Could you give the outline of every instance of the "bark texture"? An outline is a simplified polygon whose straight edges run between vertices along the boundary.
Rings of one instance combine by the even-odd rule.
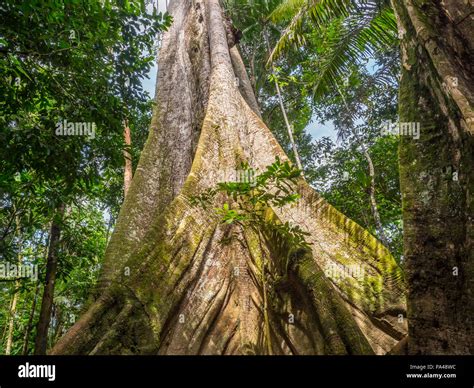
[[[38,296],[40,288],[40,283],[38,280],[35,287],[35,291],[33,301],[30,312],[23,339],[22,354],[23,355],[28,355],[29,351],[29,346],[30,334],[33,327],[33,322],[37,304]]]
[[[263,240],[254,231],[220,223],[212,213],[192,204],[191,198],[221,181],[235,179],[242,162],[262,171],[278,157],[289,160],[260,117],[256,100],[237,49],[228,45],[225,23],[218,0],[181,0],[171,2],[169,10],[174,18],[173,25],[164,36],[159,62],[156,109],[153,116],[150,134],[108,248],[96,298],[85,313],[51,351],[55,354],[385,354],[406,334],[404,288],[400,270],[388,250],[366,231],[331,207],[302,178],[297,189],[302,198],[297,207],[268,210],[268,218],[297,225],[311,234],[312,250],[293,252],[269,235]],[[364,276],[332,276],[352,266],[358,267]],[[288,269],[282,264],[290,258]]]
[[[16,283],[15,281],[15,289],[11,304],[10,305],[9,317],[8,322],[8,331],[5,352],[6,355],[10,355],[13,346],[14,326],[16,310],[17,306],[18,296],[18,292],[17,290],[20,285],[18,280]]]
[[[53,305],[54,293],[58,262],[58,250],[61,232],[61,225],[65,209],[65,205],[60,203],[51,225],[50,237],[47,257],[45,282],[36,334],[34,355],[39,355],[46,354],[47,346],[48,333]]]
[[[132,180],[133,175],[132,158],[130,151],[131,145],[131,131],[128,122],[128,120],[124,120],[124,142],[125,148],[123,152],[124,158],[124,198],[127,194]]]
[[[10,355],[12,350],[14,338],[14,331],[15,317],[16,313],[20,287],[20,281],[19,279],[15,281],[13,297],[11,302],[10,307],[8,322],[8,328],[5,352],[6,355]],[[22,247],[23,243],[21,236],[20,221],[18,215],[16,218],[16,234],[19,238],[20,242],[19,246]],[[18,268],[20,268],[22,261],[22,256],[20,252],[18,255],[17,262]]]
[[[474,92],[473,65],[474,61],[473,2],[454,0],[415,0],[393,1],[393,5],[397,14],[402,45],[402,75],[400,89],[400,122],[420,122],[420,138],[416,140],[409,136],[402,136],[400,151],[400,173],[403,207],[405,256],[409,289],[408,305],[409,327],[408,352],[414,354],[474,354],[473,312],[474,308],[474,261],[472,217],[473,213],[473,155],[474,113],[472,109]]]

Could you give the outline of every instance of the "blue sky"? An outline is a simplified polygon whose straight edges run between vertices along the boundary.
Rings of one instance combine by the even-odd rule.
[[[155,61],[148,75],[148,78],[146,78],[142,81],[142,85],[144,89],[144,90],[148,92],[152,98],[154,98],[155,92],[156,77],[158,68],[157,65],[156,61]],[[156,4],[158,5],[158,11],[163,12],[167,11],[166,10],[166,0],[157,0]],[[152,4],[149,4],[147,9],[150,9],[150,13],[153,8],[152,9]]]

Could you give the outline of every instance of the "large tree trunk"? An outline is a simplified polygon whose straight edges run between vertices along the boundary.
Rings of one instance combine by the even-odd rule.
[[[218,0],[171,1],[170,11],[174,18],[173,25],[164,37],[160,55],[156,106],[149,136],[108,248],[95,299],[87,311],[53,349],[52,354],[346,354],[387,353],[405,334],[405,305],[401,273],[392,256],[374,237],[330,206],[301,178],[297,188],[302,197],[297,207],[269,210],[269,217],[297,225],[311,234],[312,251],[293,253],[296,258],[277,283],[276,267],[289,252],[279,249],[271,239],[262,241],[255,232],[232,225],[223,225],[210,212],[192,204],[191,198],[221,181],[234,179],[242,161],[262,171],[278,157],[284,161],[288,158],[260,117],[256,100],[237,48],[229,46]],[[337,277],[334,273],[355,265],[364,276]]]
[[[451,0],[437,1],[406,0],[402,2],[393,0],[393,5],[397,14],[402,45],[402,75],[400,89],[400,122],[420,122],[420,139],[402,135],[400,150],[400,173],[403,207],[405,255],[409,291],[408,304],[409,332],[408,351],[413,354],[474,354],[473,312],[474,308],[474,259],[472,217],[474,113],[472,109],[474,90],[473,67],[474,59],[473,8],[468,1]]]

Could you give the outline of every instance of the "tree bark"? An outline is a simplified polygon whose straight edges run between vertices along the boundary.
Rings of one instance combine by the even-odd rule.
[[[22,352],[23,355],[28,355],[29,351],[28,349],[29,345],[29,338],[33,325],[33,321],[36,310],[37,301],[40,288],[40,283],[38,280],[35,287],[35,291],[33,300],[27,325],[26,327],[23,341]]]
[[[257,103],[259,99],[257,87],[256,76],[255,65],[256,47],[252,47],[252,51],[250,59],[250,83],[251,83],[254,94],[257,101]]]
[[[472,3],[454,0],[436,1],[407,0],[392,2],[397,15],[401,40],[402,68],[399,102],[400,122],[420,122],[420,139],[401,135],[400,156],[400,176],[403,206],[405,257],[409,289],[408,294],[409,331],[408,352],[412,354],[474,354],[473,312],[474,308],[474,260],[472,216],[473,155],[474,113],[472,109],[474,92],[473,63],[474,36],[472,32]]]
[[[20,283],[20,279],[16,279],[14,287],[14,292],[12,300],[10,307],[8,325],[8,332],[7,336],[5,354],[10,356],[13,345],[14,327],[16,310],[17,306],[18,298]],[[19,246],[19,250],[17,261],[18,268],[20,268],[22,261],[22,248],[23,242],[21,234],[21,225],[19,216],[18,215],[15,217],[16,223],[16,235],[20,241]]]
[[[5,354],[10,356],[12,348],[13,344],[14,328],[14,324],[16,309],[18,298],[18,293],[17,289],[19,286],[19,281],[15,281],[15,289],[11,304],[9,313],[8,328],[8,332],[7,336]]]
[[[209,211],[192,204],[192,198],[220,182],[235,179],[243,161],[261,172],[278,157],[285,162],[288,158],[260,117],[251,86],[236,47],[229,47],[222,11],[218,0],[171,1],[169,10],[175,21],[164,37],[158,65],[156,108],[152,120],[150,133],[129,191],[121,210],[105,256],[103,268],[93,302],[88,310],[53,348],[54,354],[385,354],[405,335],[406,327],[398,321],[398,314],[405,314],[404,288],[399,267],[386,248],[361,227],[345,217],[323,200],[302,178],[295,188],[302,197],[297,208],[268,209],[268,218],[278,222],[290,222],[310,233],[311,251],[295,252],[278,246],[271,237],[262,239],[263,234],[234,225],[224,225]],[[331,268],[346,269],[351,266],[359,268],[364,275],[338,278],[331,273]],[[285,271],[282,264],[289,258],[293,264]],[[262,278],[262,269],[266,267],[266,277]]]
[[[131,146],[131,133],[129,125],[128,120],[124,120],[124,143],[126,148],[123,152],[124,156],[124,198],[127,194],[132,180],[133,175],[132,158],[131,154],[129,150]]]
[[[53,303],[58,260],[58,252],[61,230],[61,224],[63,217],[65,208],[65,204],[60,204],[57,210],[51,225],[50,236],[46,268],[45,284],[43,293],[37,330],[35,341],[35,346],[34,355],[41,355],[46,354],[48,334]]]

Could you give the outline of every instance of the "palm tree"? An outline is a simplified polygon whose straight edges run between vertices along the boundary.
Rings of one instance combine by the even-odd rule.
[[[339,84],[345,80],[354,64],[360,65],[373,57],[375,53],[394,47],[397,43],[397,28],[395,16],[389,1],[383,0],[284,0],[272,13],[270,17],[273,22],[285,25],[280,38],[273,50],[270,57],[270,61],[274,60],[284,52],[295,46],[299,49],[308,45],[313,48],[311,58],[314,63],[315,74],[309,83],[315,97],[319,97],[337,88]]]

